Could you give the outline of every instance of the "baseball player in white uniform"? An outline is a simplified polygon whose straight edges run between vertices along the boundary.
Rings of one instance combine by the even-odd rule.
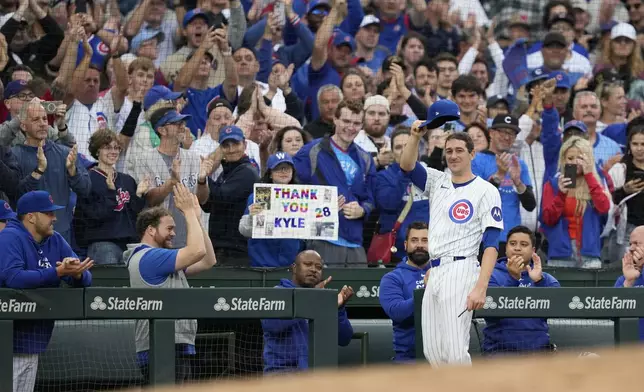
[[[449,100],[436,101],[429,109],[427,122],[417,121],[412,125],[411,135],[400,159],[400,168],[409,174],[413,183],[429,196],[430,210],[429,235],[428,243],[431,267],[428,271],[422,306],[422,331],[424,355],[433,367],[449,364],[471,365],[471,359],[469,353],[470,327],[473,311],[482,307],[485,301],[488,283],[496,262],[498,251],[498,238],[503,226],[500,194],[496,188],[486,180],[474,175],[471,170],[471,162],[475,155],[473,142],[466,132],[458,132],[447,136],[444,152],[450,174],[425,167],[417,162],[419,142],[428,129],[438,128],[446,122],[458,119],[460,115],[457,105]],[[481,243],[484,249],[481,266],[477,259]]]

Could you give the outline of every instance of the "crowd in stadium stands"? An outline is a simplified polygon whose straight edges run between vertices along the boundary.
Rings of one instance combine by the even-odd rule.
[[[504,229],[499,236],[499,258],[522,252],[510,246],[513,227],[524,226],[537,237],[525,234],[546,266],[594,269],[621,265],[633,230],[644,223],[644,0],[470,0],[466,1],[426,0],[77,0],[73,1],[3,0],[0,4],[0,185],[3,210],[16,209],[22,224],[3,213],[1,221],[15,232],[30,228],[46,239],[51,223],[56,233],[50,260],[37,268],[77,255],[59,268],[77,284],[90,284],[84,274],[91,264],[126,265],[133,257],[128,245],[140,243],[145,235],[166,249],[191,247],[190,229],[196,215],[204,230],[203,249],[189,256],[187,272],[218,266],[288,267],[303,250],[317,251],[326,266],[343,267],[378,265],[391,256],[391,266],[410,258],[409,228],[418,230],[430,220],[426,190],[417,188],[398,164],[413,122],[433,116],[427,108],[443,99],[457,103],[461,118],[429,131],[419,145],[419,160],[423,166],[446,171],[443,151],[448,134],[465,131],[474,143],[473,173],[495,185],[501,196]],[[335,241],[252,238],[252,219],[264,206],[254,202],[254,183],[312,184],[338,187],[339,235]],[[496,284],[504,287],[515,266],[510,261],[493,272]],[[408,308],[388,312],[395,322],[408,323]],[[418,271],[400,272],[398,280],[419,282]],[[157,257],[159,272],[173,273],[165,257]],[[394,245],[382,252],[382,239],[391,232]],[[544,273],[538,280],[549,287],[558,283]],[[141,278],[149,283],[164,280],[151,272]],[[171,227],[159,227],[165,216],[174,218]],[[18,278],[14,286],[39,287]],[[183,276],[173,286],[187,285]],[[641,277],[626,278],[629,286]],[[471,213],[457,206],[456,214]]]

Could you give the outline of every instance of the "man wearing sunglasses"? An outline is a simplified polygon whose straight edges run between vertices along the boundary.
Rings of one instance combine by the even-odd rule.
[[[4,102],[10,113],[10,119],[0,125],[0,145],[9,147],[24,143],[26,139],[24,133],[20,131],[20,124],[19,115],[23,106],[35,98],[33,82],[26,82],[23,80],[16,80],[11,82],[6,86],[4,94],[5,99]],[[48,134],[47,139],[54,142],[70,147],[76,143],[73,135],[69,132],[65,116],[66,111],[66,107],[63,103],[55,106],[56,128],[48,126]]]

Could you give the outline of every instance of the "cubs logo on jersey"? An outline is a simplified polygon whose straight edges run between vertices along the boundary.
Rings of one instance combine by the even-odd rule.
[[[457,201],[450,207],[448,212],[450,218],[454,223],[461,224],[468,222],[474,214],[473,207],[470,201],[466,199],[462,199]]]
[[[107,117],[103,112],[97,112],[96,114],[96,118],[98,126],[98,129],[106,129],[108,128],[108,124]]]

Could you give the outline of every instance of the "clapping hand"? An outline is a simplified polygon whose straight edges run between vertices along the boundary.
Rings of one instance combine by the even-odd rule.
[[[177,154],[177,155],[173,160],[172,165],[170,170],[171,178],[175,183],[180,183],[181,181],[181,175],[180,177],[181,169],[181,160],[179,154]]]
[[[354,292],[354,291],[351,286],[344,285],[338,294],[338,306],[339,308],[345,305],[348,300],[353,296]]]
[[[114,190],[116,189],[115,184],[116,175],[116,171],[112,169],[111,171],[105,173],[106,177],[106,184],[109,190]]]
[[[214,170],[214,161],[213,159],[201,157],[200,168],[198,179],[199,182],[204,182],[208,176],[210,176]]]
[[[341,210],[344,215],[346,219],[354,220],[355,219],[359,219],[363,217],[365,213],[364,209],[360,205],[357,201],[353,201],[344,204]]]
[[[195,205],[194,198],[196,198],[185,185],[181,184],[176,184],[173,188],[173,193],[175,205],[185,216],[194,211]]]
[[[521,182],[521,168],[520,164],[516,155],[512,155],[511,158],[509,169],[510,176],[513,183],[517,186],[522,183]]]
[[[332,276],[329,276],[329,277],[322,281],[318,283],[315,287],[315,288],[322,289],[326,288],[326,285],[330,283],[332,280]]]
[[[77,280],[81,279],[84,272],[88,270],[94,265],[94,261],[88,257],[82,263],[78,258],[65,257],[62,261],[56,262],[56,272],[59,277],[70,276]]]
[[[69,151],[66,162],[66,166],[69,176],[71,177],[75,176],[76,172],[76,164],[78,153],[78,145],[74,144],[73,148]]]
[[[138,183],[136,191],[136,195],[140,198],[147,193],[147,192],[151,187],[151,181],[150,179],[147,175],[143,180]]]
[[[542,263],[540,258],[537,254],[533,252],[532,257],[532,266],[528,265],[525,266],[525,269],[528,273],[531,280],[535,283],[537,283],[543,279]]]
[[[502,180],[510,169],[510,165],[512,161],[512,155],[508,153],[504,152],[503,153],[497,154],[496,157],[497,172],[501,178]]]
[[[44,150],[45,140],[43,140],[39,143],[37,153],[37,168],[40,172],[44,172],[47,168],[47,159],[45,155]]]

